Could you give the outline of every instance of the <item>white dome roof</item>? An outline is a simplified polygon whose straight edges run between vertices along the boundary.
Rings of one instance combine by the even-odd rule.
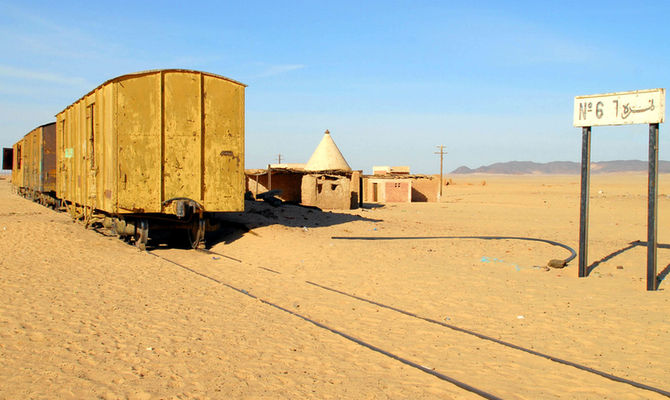
[[[324,136],[305,166],[305,171],[330,171],[334,170],[351,172],[352,170],[330,135],[330,131],[326,130]]]

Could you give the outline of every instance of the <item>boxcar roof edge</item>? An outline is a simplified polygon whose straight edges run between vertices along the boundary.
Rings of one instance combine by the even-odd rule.
[[[212,73],[197,70],[173,68],[174,69],[157,69],[140,71],[119,76],[109,79],[88,92],[56,114],[57,116],[67,110],[80,101],[100,88],[110,83],[133,77],[165,72],[183,72],[196,73],[214,77],[228,81],[232,83],[247,87],[248,85],[224,76]]]
[[[43,124],[32,129],[27,133],[20,138],[19,141],[26,137],[31,133],[37,129],[46,127],[50,125],[54,125],[57,123],[56,122],[52,122],[44,124]],[[17,142],[15,144],[19,142],[17,140]]]

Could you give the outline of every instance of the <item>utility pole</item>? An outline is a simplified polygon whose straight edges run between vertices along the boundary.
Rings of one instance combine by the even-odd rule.
[[[278,164],[281,164],[281,154],[278,154]]]
[[[443,192],[443,160],[444,154],[448,154],[444,150],[445,146],[444,145],[435,146],[439,149],[439,152],[435,152],[434,154],[439,154],[440,156],[440,174],[439,193],[439,199],[437,200],[441,199]]]

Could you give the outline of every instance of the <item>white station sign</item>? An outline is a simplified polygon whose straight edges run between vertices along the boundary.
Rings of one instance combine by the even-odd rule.
[[[574,126],[578,127],[641,124],[663,123],[665,112],[665,89],[642,90],[625,92],[580,96],[576,96],[574,102]]]

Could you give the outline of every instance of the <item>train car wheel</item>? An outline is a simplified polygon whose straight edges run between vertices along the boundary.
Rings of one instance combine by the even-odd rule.
[[[127,236],[119,229],[119,226],[122,222],[122,220],[118,218],[114,217],[113,216],[110,229],[112,233],[113,234],[118,238],[123,238]]]
[[[198,217],[194,219],[191,226],[187,230],[188,239],[191,246],[194,250],[204,244],[204,240],[206,224],[206,220]]]
[[[145,251],[148,240],[148,236],[149,228],[148,220],[142,219],[138,221],[136,237],[135,238],[135,244],[140,250]]]

